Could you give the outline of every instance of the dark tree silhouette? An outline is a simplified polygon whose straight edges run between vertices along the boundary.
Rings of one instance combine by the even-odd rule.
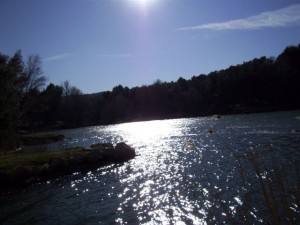
[[[277,58],[260,57],[247,62],[205,75],[194,76],[188,80],[181,77],[176,81],[167,83],[157,80],[153,84],[130,88],[119,85],[108,91],[94,94],[84,95],[77,87],[70,85],[69,81],[63,82],[61,86],[50,84],[43,90],[46,80],[42,72],[40,59],[37,54],[29,56],[26,62],[23,62],[21,51],[19,49],[11,58],[0,53],[0,148],[14,140],[16,131],[20,129],[35,130],[58,128],[70,128],[84,126],[142,120],[170,118],[202,116],[214,114],[241,113],[300,108],[300,45],[287,47]]]

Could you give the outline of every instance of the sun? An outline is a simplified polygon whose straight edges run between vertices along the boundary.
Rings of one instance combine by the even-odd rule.
[[[134,2],[135,2],[135,3],[140,5],[145,6],[155,1],[158,1],[156,0],[130,0]]]
[[[134,0],[133,1],[142,3],[145,2],[143,3],[148,2],[153,2],[155,0]]]
[[[146,17],[148,16],[148,12],[152,10],[150,9],[153,8],[156,2],[159,2],[159,0],[127,0],[129,1],[138,8],[142,16]]]

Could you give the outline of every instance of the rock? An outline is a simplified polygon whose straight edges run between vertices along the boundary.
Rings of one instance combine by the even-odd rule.
[[[80,166],[80,165],[84,163],[83,156],[79,154],[73,153],[72,152],[69,156],[69,162],[72,167]]]
[[[95,149],[104,149],[102,150],[108,149],[112,149],[115,147],[110,143],[99,143],[97,144],[92,144],[90,147],[90,148]]]
[[[120,143],[118,143],[115,148],[115,153],[117,157],[117,161],[127,161],[134,158],[136,156],[135,149],[126,144],[127,143],[122,142]]]
[[[90,149],[79,147],[71,148],[56,152],[19,152],[12,154],[0,155],[0,160],[10,162],[7,167],[0,169],[0,189],[5,186],[10,187],[16,187],[36,182],[50,179],[69,174],[98,168],[104,165],[115,163],[125,162],[136,157],[135,149],[123,142],[117,144],[115,149],[112,144],[98,144],[92,145]]]
[[[213,118],[217,120],[221,119],[223,117],[221,115],[215,114],[217,115],[213,115]]]
[[[104,157],[104,156],[103,152],[98,150],[92,149],[93,150],[89,150],[86,156],[86,159],[87,163],[95,163],[103,161]]]
[[[63,170],[68,166],[68,162],[62,158],[58,158],[58,157],[54,159],[49,163],[49,167],[51,171],[56,171]]]
[[[119,163],[117,162],[124,162],[134,158],[135,156],[135,151],[134,149],[123,142],[122,143],[118,143],[115,148],[102,148],[103,156],[103,160],[106,161]]]

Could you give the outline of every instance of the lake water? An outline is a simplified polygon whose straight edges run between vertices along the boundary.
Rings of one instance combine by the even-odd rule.
[[[289,208],[295,220],[299,220],[299,207],[296,203],[297,193],[299,198],[300,134],[300,111],[280,112],[225,116],[218,120],[211,117],[194,118],[127,123],[107,126],[97,126],[61,131],[68,139],[62,142],[47,146],[48,150],[58,150],[66,147],[79,146],[87,147],[94,143],[105,142],[117,143],[123,141],[134,147],[139,156],[123,164],[113,165],[82,173],[76,173],[7,194],[0,197],[0,224],[99,224],[246,224],[245,220],[250,224],[272,224],[272,219],[269,215],[253,165],[246,157],[249,152],[261,153],[257,160],[265,171],[261,171],[262,177],[265,181],[272,178],[271,172],[278,171],[283,179],[288,198]],[[280,207],[278,212],[282,220],[285,216],[285,211]]]

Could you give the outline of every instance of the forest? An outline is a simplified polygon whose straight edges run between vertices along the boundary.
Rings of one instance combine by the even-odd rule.
[[[287,47],[278,57],[266,57],[256,58],[250,61],[221,70],[212,72],[206,75],[193,76],[189,81],[181,77],[177,81],[169,82],[155,81],[153,84],[130,88],[119,85],[108,91],[92,94],[84,94],[76,87],[70,85],[69,81],[64,81],[61,85],[47,84],[47,80],[42,71],[40,57],[36,55],[31,55],[24,61],[20,49],[11,57],[1,53],[0,54],[0,148],[10,148],[18,143],[18,137],[20,133],[52,130],[95,125],[104,125],[123,122],[160,119],[205,116],[216,114],[227,114],[246,113],[279,110],[300,109],[300,45]]]

